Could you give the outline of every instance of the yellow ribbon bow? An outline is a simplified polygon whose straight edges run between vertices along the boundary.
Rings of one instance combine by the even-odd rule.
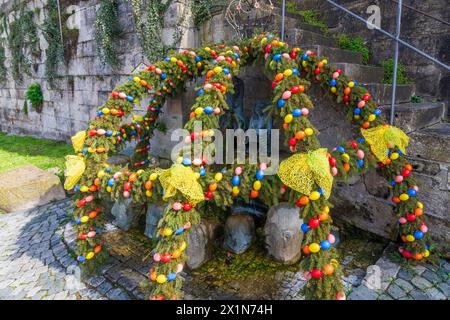
[[[192,205],[195,205],[200,202],[204,200],[204,196],[203,191],[201,186],[197,180],[195,173],[192,169],[181,164],[174,164],[171,168],[162,171],[159,177],[160,182],[164,190],[163,200],[166,200],[171,197],[175,196],[176,192],[178,191],[183,194]]]
[[[66,161],[65,167],[66,165],[65,173],[66,181],[65,179],[64,187],[66,190],[70,190],[74,188],[74,187],[80,179],[84,172],[85,168],[85,162],[83,157],[71,155],[69,155],[65,157]]]
[[[80,131],[71,137],[72,144],[74,149],[77,153],[82,151],[84,142],[86,137],[86,131]]]
[[[315,184],[322,188],[325,199],[328,199],[330,195],[333,181],[333,177],[330,172],[330,168],[327,155],[327,149],[321,148],[314,151],[296,154],[283,161],[279,166],[278,175],[283,183],[292,189],[303,194],[308,195],[314,190]]]
[[[403,131],[398,128],[394,126],[386,125],[380,125],[374,128],[366,129],[361,129],[362,134],[365,139],[370,146],[372,152],[376,157],[380,161],[385,161],[388,157],[388,152],[389,148],[397,147],[404,154],[406,154],[406,148],[409,142],[409,138]]]

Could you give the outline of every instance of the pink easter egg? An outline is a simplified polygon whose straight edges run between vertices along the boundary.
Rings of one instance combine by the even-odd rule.
[[[184,229],[188,229],[191,228],[191,224],[192,223],[188,222],[184,225]]]
[[[103,129],[98,129],[97,131],[97,135],[105,135],[106,131]]]
[[[260,169],[264,171],[267,170],[267,164],[265,163],[261,163],[259,167],[260,167]]]
[[[363,108],[365,106],[365,102],[366,101],[362,100],[358,103],[358,108]]]
[[[309,109],[305,108],[303,108],[302,107],[301,112],[303,116],[307,116],[309,113]]]
[[[290,146],[290,150],[291,152],[295,152],[295,148],[292,146]]]
[[[194,166],[198,166],[202,165],[202,160],[203,159],[197,158],[192,161],[194,162],[192,162]]]
[[[313,52],[311,50],[307,50],[306,53],[308,55],[309,55]]]
[[[285,91],[282,95],[282,99],[286,100],[290,98],[292,94],[291,91]]]
[[[288,53],[283,53],[282,56],[286,59],[290,59],[290,57]]]
[[[182,209],[182,204],[178,202],[175,202],[173,205],[173,210],[178,211]]]
[[[338,72],[334,72],[332,75],[333,79],[337,79],[339,77],[339,73]]]
[[[235,45],[233,46],[233,50],[238,51],[240,51],[239,47]]]
[[[183,268],[183,263],[182,265],[181,263],[177,265],[177,267],[176,272],[178,273],[182,272]]]
[[[114,179],[116,180],[120,178],[121,174],[121,172],[116,172],[113,176]]]
[[[119,94],[119,98],[124,99],[128,96],[123,92],[120,92]]]
[[[306,280],[310,280],[311,278],[311,273],[309,271],[305,271],[303,274],[304,279]]]
[[[338,169],[336,167],[332,167],[331,170],[332,175],[335,176],[338,174]]]
[[[208,83],[204,85],[204,90],[209,90],[213,87],[212,84]]]
[[[160,254],[159,253],[155,253],[153,256],[153,258],[155,262],[159,262],[161,258]]]
[[[280,189],[280,193],[283,194],[286,192],[286,188],[282,187]]]
[[[155,70],[156,74],[160,75],[161,73],[162,75],[162,70],[160,68],[156,68]]]
[[[395,177],[395,182],[397,183],[401,183],[403,180],[403,176],[399,175]]]
[[[428,231],[428,227],[426,225],[422,225],[420,228],[420,232],[421,230],[424,234],[425,233]]]
[[[345,292],[341,291],[337,293],[336,298],[338,300],[346,300],[346,297]]]
[[[264,58],[266,61],[268,59],[269,55],[268,53],[265,53]]]
[[[130,195],[129,191],[124,191],[123,194],[124,198],[129,198],[130,196]]]
[[[236,167],[235,170],[235,174],[238,175],[242,174],[242,167]]]
[[[333,244],[334,244],[336,240],[334,235],[330,233],[327,238],[330,243]]]
[[[404,217],[400,217],[402,218],[399,218],[398,222],[401,224],[405,224],[407,221]]]
[[[188,144],[191,142],[191,138],[192,137],[188,136],[186,138],[185,136],[184,142]]]
[[[365,154],[363,150],[362,150],[358,150],[357,153],[357,157],[362,160],[363,158],[364,160]]]
[[[94,196],[92,195],[90,195],[86,197],[85,200],[86,202],[90,202],[94,200]]]
[[[214,114],[219,115],[221,113],[221,109],[218,107],[214,108],[214,112],[213,110]]]
[[[97,233],[93,230],[89,231],[87,234],[88,238],[93,238],[96,234]]]
[[[417,193],[419,190],[419,189],[417,185],[413,185],[415,186],[412,186],[412,190],[413,188]]]
[[[224,59],[226,58],[222,56],[218,56],[216,60],[219,62],[222,61],[226,60]]]

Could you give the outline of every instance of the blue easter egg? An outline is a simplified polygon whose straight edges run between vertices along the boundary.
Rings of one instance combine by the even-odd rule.
[[[322,197],[324,195],[323,190],[323,189],[319,187],[318,190],[318,191]]]
[[[303,233],[307,233],[309,229],[309,228],[308,224],[304,223],[301,225],[301,229]]]
[[[358,158],[357,163],[359,167],[363,167],[364,165],[364,160],[360,159],[359,160]]]
[[[232,179],[232,183],[234,186],[238,186],[239,185],[241,180],[239,176],[235,175],[235,177],[234,175]]]
[[[113,132],[111,130],[107,130],[105,134],[105,135],[109,137],[110,136],[112,136]]]
[[[336,86],[337,83],[335,79],[331,79],[333,80],[330,80],[330,86],[334,86],[332,87]]]
[[[191,159],[187,158],[185,158],[182,160],[182,164],[185,166],[190,166],[192,162]]]
[[[396,184],[396,182],[394,180],[390,182],[391,187],[392,186],[395,186]]]
[[[83,149],[82,152],[83,155],[86,155],[88,153],[87,149]]]
[[[103,112],[102,111],[98,111],[97,113],[97,117],[98,115],[99,117],[103,115]]]
[[[302,56],[302,60],[307,60],[308,56],[305,52]]]
[[[299,73],[297,68],[293,68],[292,71],[294,75],[298,75],[298,73]]]
[[[203,168],[202,168],[199,170],[200,176],[204,176],[206,174],[206,170]]]
[[[414,237],[415,239],[419,239],[423,238],[424,235],[422,231],[418,230],[414,232]]]
[[[80,224],[81,222],[80,218],[76,218],[75,221],[76,224]]]
[[[239,57],[239,55],[237,53],[233,53],[233,55],[237,60]]]
[[[375,109],[374,112],[375,115],[378,116],[381,114],[381,110],[379,109]]]
[[[298,109],[294,109],[292,112],[292,114],[294,117],[298,117],[302,115],[302,114],[301,110],[297,108]]]
[[[258,170],[256,173],[256,179],[258,180],[262,180],[264,177],[264,172],[262,170]]]
[[[109,173],[111,172],[111,168],[109,167],[104,170]]]
[[[79,192],[80,190],[80,189],[79,185],[75,185],[74,190],[75,192]]]
[[[170,62],[170,58],[168,57],[167,56],[164,60],[167,62]]]
[[[200,62],[201,60],[202,59],[198,56],[195,57],[195,62]]]
[[[161,79],[164,80],[168,77],[167,76],[166,74],[161,74]]]
[[[361,138],[358,139],[358,143],[364,143],[365,141],[365,139],[361,137]]]
[[[281,59],[281,54],[275,54],[273,58],[274,61],[280,61]]]
[[[324,240],[320,242],[320,246],[322,250],[327,250],[331,248],[331,244],[328,240]]]
[[[199,96],[203,94],[204,92],[204,90],[203,89],[199,89],[197,92],[197,93]]]
[[[127,101],[132,102],[134,101],[134,98],[131,96],[127,96],[126,99]]]
[[[281,108],[285,105],[285,101],[283,99],[279,99],[277,103],[279,108]]]
[[[208,115],[213,113],[213,108],[210,106],[208,106],[204,108],[204,109],[205,114],[209,114]]]
[[[114,184],[115,183],[114,178],[110,178],[107,183],[108,186],[112,187]]]
[[[345,152],[345,149],[341,146],[339,146],[335,149],[337,149],[337,151],[341,152]]]
[[[354,112],[355,115],[360,115],[361,113],[361,109],[359,108],[355,108],[353,112]]]
[[[228,75],[230,72],[230,70],[226,68],[222,68],[224,69],[222,70],[225,75]]]
[[[86,259],[82,256],[78,256],[77,258],[78,262],[84,262]]]
[[[411,197],[413,197],[417,195],[417,191],[414,189],[409,189],[408,191],[408,195]]]
[[[176,279],[176,274],[172,272],[167,276],[167,280],[170,281],[172,281]]]

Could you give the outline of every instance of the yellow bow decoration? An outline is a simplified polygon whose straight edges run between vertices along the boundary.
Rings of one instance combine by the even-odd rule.
[[[160,173],[159,178],[161,184],[164,190],[163,200],[166,200],[171,197],[175,196],[176,192],[178,191],[183,194],[192,205],[195,205],[200,202],[204,200],[204,196],[202,188],[197,179],[194,172],[191,167],[187,167],[181,164],[174,164],[170,169],[164,170]]]
[[[398,147],[404,155],[406,152],[406,148],[409,142],[409,138],[403,131],[398,128],[394,126],[386,125],[380,125],[374,128],[366,129],[361,129],[362,134],[365,139],[370,146],[372,152],[376,157],[380,161],[385,161],[388,157],[388,152],[389,148]]]
[[[322,189],[325,198],[328,199],[330,195],[333,181],[333,177],[330,172],[330,168],[327,155],[327,149],[321,148],[307,153],[295,154],[282,162],[279,167],[278,175],[283,183],[289,187],[303,194],[308,195],[313,191],[315,183]]]
[[[65,190],[69,190],[73,189],[83,174],[85,169],[85,162],[83,157],[71,155],[69,155],[65,157],[66,161],[66,165],[65,174],[66,179],[64,185]]]
[[[86,131],[80,131],[71,137],[72,144],[74,149],[77,153],[82,151],[84,142],[86,137]]]

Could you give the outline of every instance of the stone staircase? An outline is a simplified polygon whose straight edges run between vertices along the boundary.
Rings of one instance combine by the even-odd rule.
[[[415,93],[415,84],[406,84],[397,86],[395,115],[395,125],[403,129],[410,137],[408,157],[413,165],[418,180],[421,186],[421,201],[426,202],[428,207],[429,223],[434,230],[435,240],[445,241],[450,231],[448,214],[450,210],[450,124],[448,120],[448,107],[445,103],[429,98],[419,103],[412,103],[411,98]],[[304,50],[308,49],[313,50],[319,57],[326,57],[331,64],[342,69],[344,73],[368,89],[382,110],[385,118],[389,120],[392,89],[392,85],[383,83],[384,71],[381,67],[362,64],[362,57],[360,53],[339,49],[337,39],[330,34],[326,34],[318,27],[306,24],[301,15],[288,14],[286,18],[286,25],[285,40],[292,46],[297,46]]]

